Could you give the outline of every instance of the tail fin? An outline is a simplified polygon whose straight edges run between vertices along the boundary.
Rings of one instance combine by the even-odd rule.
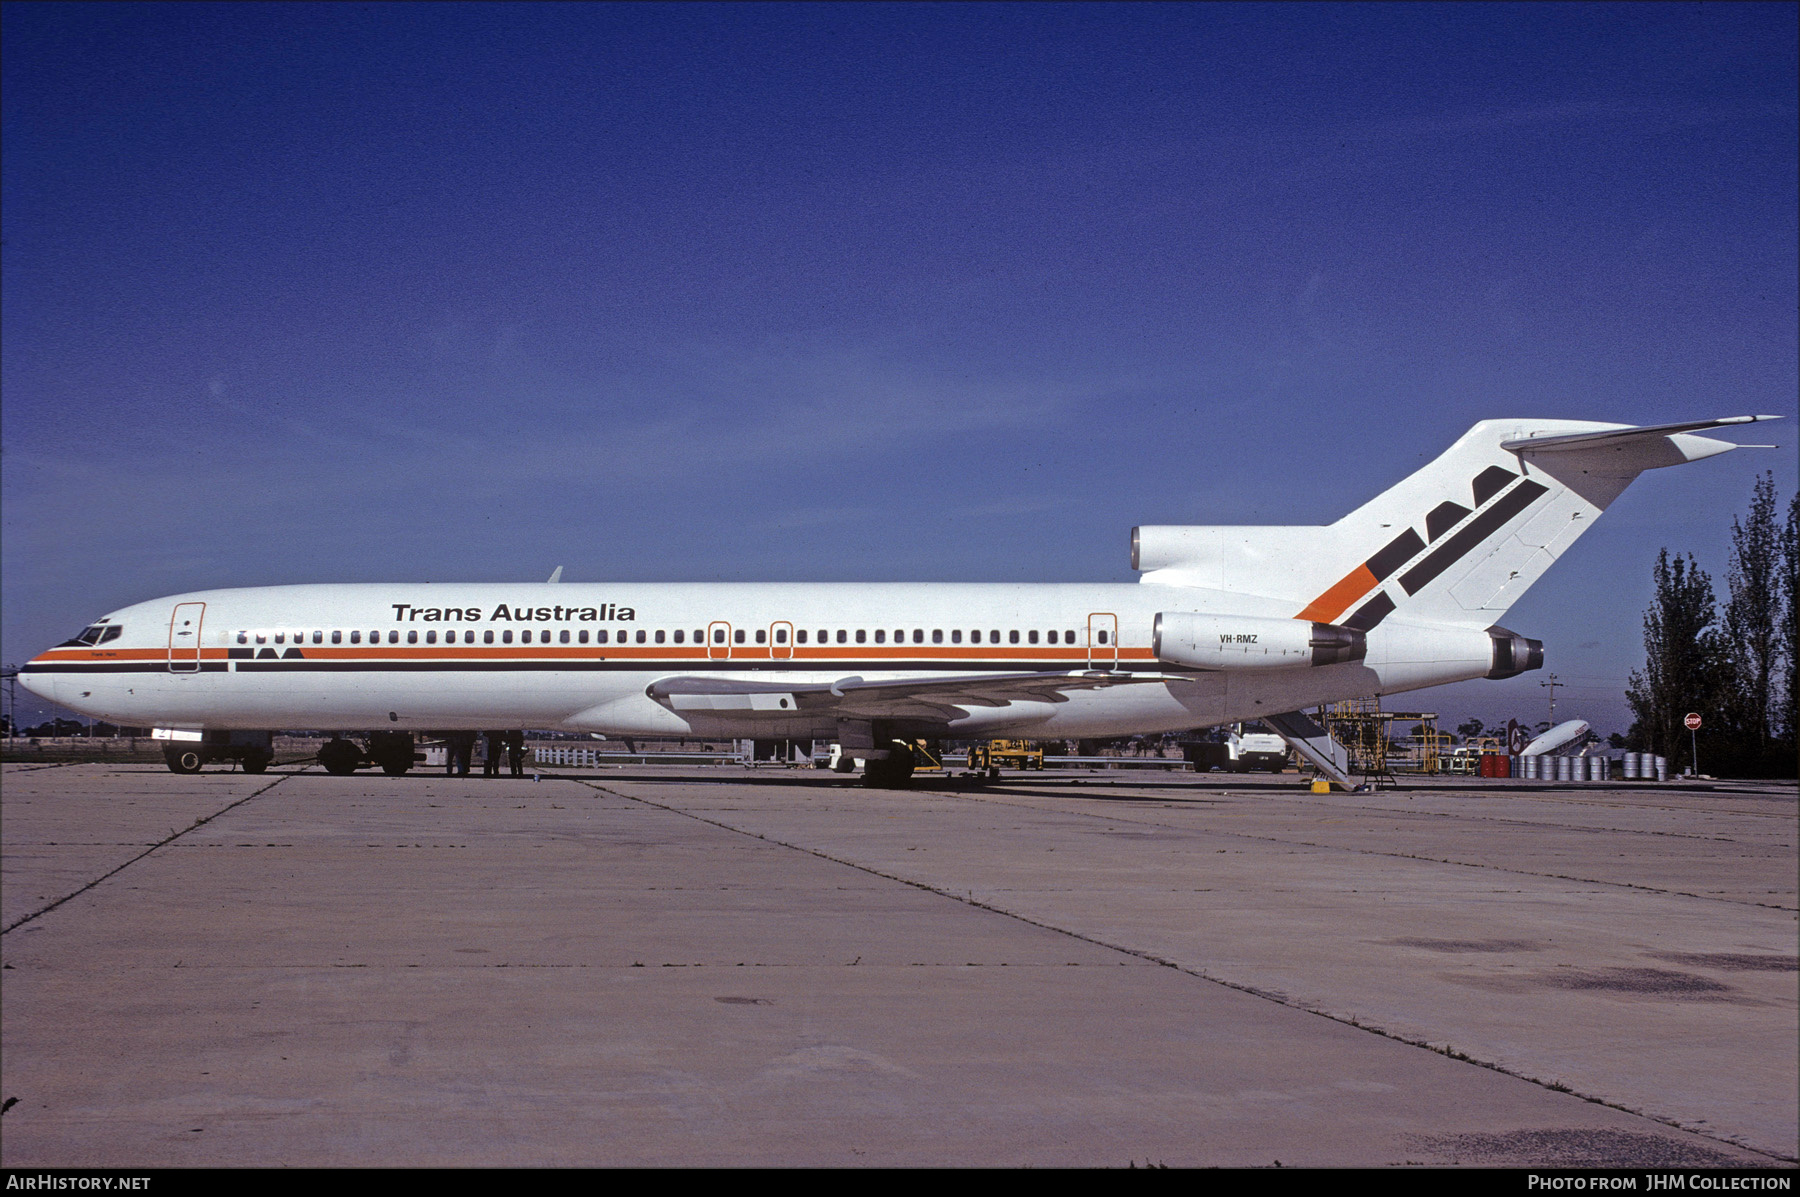
[[[1491,420],[1478,423],[1435,461],[1328,527],[1140,528],[1134,532],[1134,565],[1147,571],[1141,580],[1231,590],[1293,601],[1295,618],[1370,630],[1395,610],[1408,620],[1477,627],[1492,626],[1643,470],[1698,460],[1739,447],[1728,442],[1690,434],[1693,430],[1779,418],[1747,416],[1646,427],[1574,421]]]

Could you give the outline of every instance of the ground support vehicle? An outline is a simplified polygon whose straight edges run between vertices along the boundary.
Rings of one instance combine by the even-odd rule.
[[[1184,754],[1197,773],[1217,769],[1230,772],[1247,772],[1257,768],[1278,773],[1287,765],[1288,745],[1280,736],[1267,733],[1244,733],[1239,725],[1234,727],[1226,740],[1215,743],[1192,743],[1183,745]]]
[[[1041,743],[1019,739],[996,739],[973,745],[968,750],[968,769],[996,778],[1001,768],[1014,768],[1024,770],[1043,770],[1045,754]]]
[[[227,760],[238,762],[246,773],[261,774],[273,760],[273,733],[266,731],[218,730],[201,732],[153,729],[153,738],[166,741],[163,750],[165,762],[170,770],[177,773],[198,773],[208,763]]]

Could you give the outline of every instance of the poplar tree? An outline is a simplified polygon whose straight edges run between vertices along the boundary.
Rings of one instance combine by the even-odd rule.
[[[1644,617],[1646,659],[1644,670],[1631,673],[1626,698],[1637,718],[1636,737],[1649,751],[1668,757],[1673,772],[1692,765],[1692,751],[1682,720],[1689,710],[1718,714],[1729,694],[1724,675],[1729,669],[1729,655],[1717,625],[1716,603],[1710,576],[1698,568],[1692,556],[1671,558],[1667,549],[1660,550],[1654,571],[1655,597]]]
[[[1785,683],[1780,689],[1778,739],[1784,742],[1786,757],[1782,771],[1785,776],[1788,769],[1796,766],[1796,752],[1800,750],[1800,711],[1796,702],[1796,684],[1800,679],[1800,522],[1800,492],[1791,499],[1782,539],[1781,554],[1781,586],[1780,640]]]
[[[1722,623],[1731,665],[1732,710],[1724,713],[1747,763],[1763,764],[1781,715],[1777,686],[1783,666],[1783,550],[1777,522],[1777,501],[1772,472],[1756,480],[1749,511],[1741,522],[1734,517],[1728,582],[1729,594]]]

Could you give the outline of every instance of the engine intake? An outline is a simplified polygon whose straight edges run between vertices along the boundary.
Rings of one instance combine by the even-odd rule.
[[[1365,632],[1343,626],[1281,618],[1167,612],[1156,615],[1152,647],[1157,659],[1180,667],[1213,670],[1237,670],[1311,667],[1356,661],[1366,657],[1367,647]]]

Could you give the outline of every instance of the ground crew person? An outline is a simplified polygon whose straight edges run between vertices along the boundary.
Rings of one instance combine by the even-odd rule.
[[[469,773],[476,733],[464,731],[451,732],[448,737],[447,774],[466,777]]]

